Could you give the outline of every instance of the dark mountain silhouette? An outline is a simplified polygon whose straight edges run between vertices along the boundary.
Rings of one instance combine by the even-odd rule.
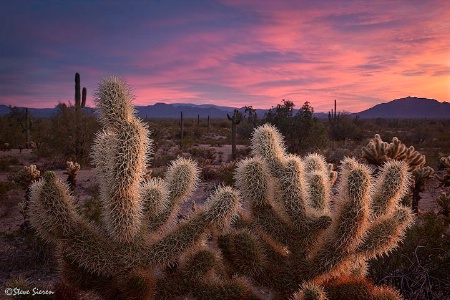
[[[450,103],[446,102],[439,102],[433,99],[411,97],[407,97],[376,105],[362,112],[350,114],[352,116],[357,116],[370,119],[378,118],[450,118]],[[203,104],[199,105],[184,103],[167,104],[163,103],[157,103],[153,105],[135,107],[140,118],[179,118],[182,110],[184,118],[197,118],[198,115],[203,119],[209,117],[213,119],[223,119],[227,117],[227,114],[232,114],[235,108],[226,106],[221,106],[209,104]],[[46,108],[42,109],[30,108],[29,111],[33,117],[48,117],[55,113],[56,109]],[[9,114],[10,110],[8,106],[4,105],[0,105],[0,116]],[[262,109],[256,109],[258,117],[261,119],[268,110]],[[317,118],[327,118],[328,113],[313,113]],[[94,108],[84,108],[88,112],[92,112]],[[244,114],[245,108],[243,107],[238,109]],[[298,110],[294,110],[295,115]]]
[[[173,104],[157,103],[153,105],[143,106],[137,106],[136,109],[140,118],[180,118],[180,112],[183,112],[183,118],[196,118],[200,115],[200,118],[206,118],[210,115],[210,118],[226,118],[226,113],[231,113],[233,109],[229,109],[219,108],[219,106],[211,105],[203,105],[199,106],[192,104]]]
[[[439,102],[433,99],[421,98],[409,96],[405,98],[396,99],[387,103],[378,104],[373,107],[361,112],[353,114],[363,118],[417,118],[450,118],[450,103],[446,102]]]

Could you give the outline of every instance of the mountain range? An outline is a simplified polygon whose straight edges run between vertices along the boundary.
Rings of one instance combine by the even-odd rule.
[[[368,119],[381,118],[396,118],[401,119],[416,118],[450,118],[450,103],[446,102],[442,102],[432,99],[413,97],[409,96],[407,97],[393,100],[389,102],[378,104],[366,110],[356,113],[350,115]],[[214,119],[221,118],[226,118],[226,114],[232,114],[235,108],[233,107],[204,104],[199,105],[186,103],[177,103],[171,104],[157,103],[153,105],[143,106],[136,106],[137,113],[140,118],[179,118],[182,111],[184,118],[197,118],[198,116],[203,119],[209,117]],[[29,108],[30,114],[34,117],[48,117],[55,113],[56,108],[45,108],[41,109],[35,108]],[[7,105],[0,105],[0,116],[9,114],[10,110]],[[257,117],[262,118],[269,109],[256,109]],[[328,113],[315,113],[314,115],[319,118],[327,118]],[[94,108],[85,108],[85,112],[93,112]],[[238,110],[244,112],[245,108],[243,107]],[[298,111],[294,110],[294,114]]]

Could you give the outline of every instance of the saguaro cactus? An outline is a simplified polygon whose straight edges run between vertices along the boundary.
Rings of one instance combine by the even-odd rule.
[[[364,277],[366,268],[366,260],[386,253],[397,245],[402,238],[405,230],[412,223],[413,215],[410,209],[400,205],[399,201],[407,189],[409,180],[408,165],[403,162],[393,161],[385,163],[376,179],[372,176],[369,168],[349,158],[343,160],[339,176],[338,193],[334,208],[330,208],[330,180],[329,167],[321,155],[312,154],[303,159],[297,156],[287,154],[283,145],[282,137],[272,125],[263,125],[254,132],[252,143],[254,157],[240,161],[236,175],[236,185],[251,212],[241,211],[241,216],[233,230],[219,238],[220,247],[231,272],[250,277],[251,281],[272,291],[274,299],[288,299],[301,285],[301,290],[296,293],[296,299],[323,299],[328,288],[346,290],[347,284],[335,285],[332,280],[343,276]],[[377,295],[396,295],[395,290],[371,287],[372,295],[376,300]]]
[[[236,160],[236,127],[241,121],[241,117],[238,110],[236,109],[235,108],[233,115],[234,116],[230,116],[228,113],[227,116],[228,120],[230,120],[232,124],[232,160]]]
[[[81,93],[80,74],[76,72],[75,77],[75,112],[76,116],[75,125],[75,152],[77,159],[82,160],[84,155],[84,147],[83,124],[83,113],[82,108],[84,108],[86,103],[86,99],[87,91],[84,86]]]
[[[80,75],[81,74],[77,73],[75,75],[75,106],[77,110],[78,110],[85,107],[86,101],[87,89],[84,87],[83,86],[82,93],[80,93],[81,89],[80,80]]]
[[[177,216],[182,204],[196,187],[198,179],[198,170],[193,161],[181,158],[171,163],[164,180],[151,179],[143,180],[152,149],[146,125],[135,117],[130,89],[124,81],[114,77],[109,77],[100,83],[96,96],[96,101],[103,130],[98,133],[93,150],[93,156],[100,185],[100,196],[102,204],[102,225],[98,227],[84,219],[76,210],[67,185],[56,178],[54,172],[47,172],[42,179],[32,186],[30,210],[30,221],[44,239],[56,244],[63,285],[97,291],[106,299],[172,299],[178,296],[193,295],[200,299],[230,299],[229,295],[236,295],[235,299],[243,298],[248,291],[245,285],[235,280],[218,281],[214,267],[220,261],[214,251],[208,250],[206,246],[206,233],[228,227],[239,206],[238,194],[231,188],[219,188],[211,196],[204,207],[198,208],[186,222],[177,223]],[[178,268],[165,268],[170,263]],[[167,280],[175,275],[177,280]]]
[[[29,110],[27,109],[29,108],[24,108],[23,115],[24,113],[24,119],[21,118],[20,124],[22,128],[23,133],[25,133],[25,140],[26,140],[25,144],[25,148],[27,149],[31,148],[31,134],[32,122]]]

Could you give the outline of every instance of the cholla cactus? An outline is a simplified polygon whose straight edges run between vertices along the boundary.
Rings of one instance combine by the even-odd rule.
[[[14,178],[14,180],[23,186],[26,187],[30,186],[34,181],[40,177],[40,172],[37,168],[36,165],[32,165],[28,166],[24,166],[24,168],[20,170]]]
[[[177,224],[176,218],[182,204],[197,186],[198,170],[193,161],[180,158],[171,164],[164,180],[150,179],[144,180],[151,146],[146,125],[135,117],[130,89],[125,82],[115,77],[110,77],[100,83],[96,96],[103,130],[98,134],[92,151],[100,186],[100,196],[102,204],[102,227],[97,227],[80,216],[74,206],[72,197],[67,185],[56,178],[55,173],[47,172],[43,179],[32,185],[31,223],[43,238],[56,244],[62,278],[65,286],[98,291],[105,299],[143,299],[158,298],[170,299],[188,294],[200,298],[201,293],[210,295],[212,299],[234,294],[238,299],[248,292],[245,284],[234,280],[219,281],[214,268],[220,261],[216,253],[205,246],[208,232],[227,229],[239,206],[238,194],[230,188],[218,188],[203,207],[198,208],[187,221]],[[178,280],[167,280],[175,274]],[[165,269],[168,264],[177,267]]]
[[[275,128],[269,125],[263,125],[255,130],[252,141],[253,157],[239,162],[236,174],[236,184],[250,212],[242,211],[239,221],[230,233],[220,236],[219,245],[230,269],[238,274],[250,277],[255,284],[268,288],[273,292],[274,299],[287,299],[297,292],[294,299],[324,299],[333,278],[344,276],[364,276],[367,267],[366,260],[388,253],[403,237],[405,229],[413,222],[413,215],[410,209],[398,203],[408,188],[409,180],[408,165],[404,162],[390,160],[383,165],[377,177],[373,177],[369,168],[347,157],[342,163],[338,183],[339,192],[334,207],[330,207],[330,174],[329,167],[322,156],[315,154],[310,155],[303,159],[297,156],[286,154],[281,135]],[[346,285],[342,285],[342,290],[346,290]]]
[[[450,169],[450,155],[448,156],[444,156],[443,154],[440,158],[440,162],[445,169]]]
[[[446,173],[441,176],[437,175],[437,173],[435,177],[440,181],[440,185],[439,186],[449,187],[450,185],[450,156],[446,156],[442,155],[440,158],[440,164],[443,166],[444,170]]]
[[[29,228],[29,223],[28,210],[30,201],[31,193],[31,186],[40,176],[40,172],[34,164],[29,166],[24,166],[16,175],[12,177],[12,181],[13,180],[21,185],[25,190],[25,197],[24,201],[23,201],[18,204],[20,213],[22,214],[24,219],[24,223],[22,224],[22,228]]]
[[[450,194],[449,196],[446,192],[442,192],[439,197],[439,198],[436,199],[436,202],[440,207],[441,208],[440,213],[447,217],[449,217],[450,215]]]
[[[80,164],[76,162],[68,161],[66,163],[67,165],[66,172],[63,173],[67,175],[68,175],[67,182],[69,186],[72,191],[75,189],[76,183],[76,179],[77,173],[80,169]]]
[[[435,177],[435,172],[433,168],[427,166],[414,170],[412,173],[411,187],[412,201],[412,208],[415,213],[418,213],[419,209],[419,203],[421,199],[420,193],[424,191],[427,185],[429,180]]]
[[[363,155],[369,163],[379,166],[388,161],[392,160],[396,160],[405,161],[408,165],[408,170],[411,172],[424,166],[426,162],[425,156],[416,151],[413,146],[407,147],[396,137],[393,138],[391,143],[383,142],[379,134],[376,134],[374,138],[370,140],[368,144],[363,148]]]

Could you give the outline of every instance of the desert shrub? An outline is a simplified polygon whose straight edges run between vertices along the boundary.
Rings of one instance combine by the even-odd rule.
[[[304,154],[326,148],[328,144],[328,135],[326,127],[317,118],[313,116],[314,110],[309,102],[305,102],[295,116],[293,115],[294,103],[288,100],[282,100],[283,104],[279,104],[274,108],[270,109],[263,120],[265,122],[276,126],[285,138],[288,151],[297,154]]]
[[[448,271],[450,268],[450,248],[449,219],[432,213],[427,213],[419,218],[414,226],[407,231],[406,236],[403,243],[387,257],[385,256],[372,260],[370,264],[369,276],[378,284],[387,284],[392,285],[399,289],[406,299],[448,299],[450,296],[450,280]]]
[[[50,130],[43,138],[43,146],[35,151],[39,157],[47,157],[57,158],[65,163],[66,160],[79,161],[81,164],[90,162],[90,148],[94,140],[95,134],[99,128],[98,120],[93,114],[87,112],[82,115],[80,123],[81,129],[80,145],[77,145],[76,131],[77,129],[77,117],[75,107],[73,106],[60,103],[57,107],[55,114],[50,119]]]
[[[363,137],[363,133],[361,127],[361,121],[357,118],[353,119],[347,114],[340,114],[338,119],[331,125],[329,130],[330,138],[334,140],[341,141],[348,139],[353,140],[361,140]]]
[[[188,153],[190,153],[192,157],[192,158],[205,159],[215,160],[216,156],[216,151],[214,148],[198,147],[193,147],[188,150]]]

